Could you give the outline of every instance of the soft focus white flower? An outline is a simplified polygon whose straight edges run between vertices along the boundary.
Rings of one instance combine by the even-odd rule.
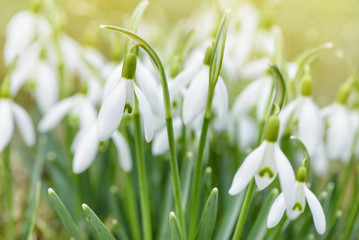
[[[41,59],[44,57],[40,57],[42,45],[38,43],[34,44],[21,55],[18,60],[15,68],[12,74],[10,84],[10,90],[11,96],[15,96],[26,81],[30,80],[35,83],[35,93],[36,101],[38,105],[41,112],[46,112],[52,106],[57,102],[58,98],[59,90],[57,72],[56,68],[46,59]]]
[[[98,136],[101,141],[105,140],[110,137],[117,128],[122,118],[123,113],[126,109],[130,115],[135,108],[135,98],[137,98],[142,119],[143,119],[145,138],[147,142],[152,140],[154,132],[154,122],[152,109],[147,98],[141,90],[136,84],[133,79],[128,79],[121,76],[123,69],[119,67],[114,70],[106,84],[104,91],[104,99],[98,117]],[[136,65],[134,65],[134,70],[136,69]]]
[[[209,66],[203,64],[200,70],[197,74],[193,79],[189,87],[185,93],[183,105],[183,120],[186,125],[192,121],[201,113],[205,110],[207,99],[209,84]],[[223,117],[228,110],[228,94],[227,89],[223,80],[220,76],[215,87],[213,101],[213,106],[217,106],[218,111],[219,109],[218,116],[219,118]]]
[[[323,140],[324,128],[324,124],[323,119],[321,115],[319,107],[315,104],[311,96],[300,96],[290,103],[283,109],[279,115],[281,122],[280,135],[285,134],[287,128],[295,126],[295,128],[291,130],[291,134],[297,136],[304,144],[308,151],[309,155],[313,155],[317,151],[319,146]]]
[[[0,98],[0,151],[1,153],[9,143],[13,135],[14,131],[14,120],[16,124],[23,139],[27,146],[33,146],[35,143],[35,133],[33,124],[31,119],[25,110],[20,106],[15,103],[11,100],[6,98]]]
[[[295,185],[295,190],[296,194],[295,199],[295,204],[291,205],[288,205],[285,200],[285,195],[282,193],[277,197],[272,206],[269,212],[267,222],[267,227],[272,228],[278,224],[281,219],[283,215],[286,209],[287,216],[291,219],[295,219],[304,211],[307,201],[313,217],[314,224],[316,229],[319,234],[324,234],[326,227],[326,221],[323,209],[319,201],[316,197],[308,188],[304,182],[299,182],[297,181]]]
[[[350,113],[345,105],[336,102],[324,108],[322,111],[323,116],[327,124],[326,141],[326,151],[329,159],[333,160],[340,159],[345,162],[349,161],[350,153],[354,137],[354,133]]]
[[[74,153],[73,168],[73,172],[77,174],[82,172],[86,170],[91,164],[95,159],[98,148],[100,141],[97,135],[97,125],[96,120],[89,128],[79,132],[75,138],[72,146],[72,150]],[[123,170],[127,172],[131,170],[132,166],[131,154],[127,142],[120,132],[116,130],[111,136],[111,138],[116,148],[119,162]]]
[[[56,104],[51,108],[45,114],[41,120],[38,125],[38,130],[41,132],[46,132],[51,130],[70,112],[79,118],[80,122],[80,127],[85,129],[96,120],[97,116],[96,106],[92,103],[90,98],[82,94],[76,94],[76,95],[62,100]]]
[[[295,174],[289,161],[280,148],[277,142],[277,138],[279,127],[279,121],[277,117],[272,117],[268,120],[265,132],[265,136],[263,141],[258,148],[257,148],[247,156],[238,170],[235,175],[231,186],[229,190],[229,194],[234,195],[244,190],[253,177],[255,178],[256,184],[260,191],[265,188],[273,181],[278,173],[280,185],[285,196],[285,199],[288,205],[294,204],[295,192],[294,194]]]
[[[29,47],[31,43],[38,39],[42,41],[46,41],[50,37],[51,33],[51,27],[48,21],[42,16],[35,13],[31,11],[21,11],[14,15],[7,26],[6,35],[7,39],[5,44],[4,51],[4,57],[6,65],[10,65],[18,55],[19,55]]]

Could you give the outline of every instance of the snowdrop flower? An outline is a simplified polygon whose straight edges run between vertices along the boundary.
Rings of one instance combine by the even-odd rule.
[[[328,158],[333,160],[340,159],[347,163],[350,157],[350,153],[354,137],[354,133],[350,113],[345,104],[349,94],[351,88],[350,84],[344,84],[340,89],[337,98],[336,102],[326,107],[322,111],[322,113],[328,126],[326,134],[326,147]]]
[[[212,47],[208,47],[206,53],[203,64],[199,65],[197,72],[192,81],[184,96],[183,108],[183,112],[182,114],[184,123],[187,125],[191,122],[205,110],[206,105],[209,86],[209,64],[211,55]],[[217,108],[221,111],[217,112],[219,118],[224,117],[228,109],[228,92],[225,84],[222,78],[219,77],[215,87],[214,94],[214,100],[216,100],[213,106],[217,105]],[[192,79],[188,78],[182,80],[185,82]],[[193,72],[193,69],[188,70]]]
[[[103,103],[98,116],[98,136],[100,141],[107,140],[117,128],[121,120],[125,109],[130,114],[132,113],[135,107],[135,97],[137,97],[140,111],[143,120],[145,136],[146,141],[148,142],[152,140],[154,132],[153,119],[153,115],[150,104],[145,96],[138,86],[134,82],[134,77],[136,69],[136,56],[129,52],[124,59],[121,78],[119,75],[119,71],[116,71],[116,76],[113,75],[114,81],[112,90],[107,95],[105,94]]]
[[[298,137],[303,143],[311,156],[315,154],[319,146],[322,142],[323,137],[324,133],[324,123],[318,106],[314,102],[311,95],[312,93],[312,82],[309,76],[307,74],[303,79],[302,83],[301,94],[299,97],[287,105],[279,115],[281,122],[280,135],[286,134],[288,130],[294,135]],[[290,127],[294,127],[294,129],[290,129]]]
[[[49,23],[46,18],[38,14],[34,11],[29,11],[25,10],[17,13],[10,21],[7,27],[6,34],[7,40],[5,44],[4,51],[4,57],[6,65],[10,65],[18,55],[19,55],[29,47],[34,40],[39,39],[43,40],[49,38],[51,34],[51,27]]]
[[[95,121],[89,128],[79,132],[76,136],[72,146],[72,151],[74,152],[73,171],[75,174],[81,173],[87,169],[91,165],[95,158],[97,153],[100,142],[97,135],[97,122]],[[119,162],[123,170],[127,172],[131,170],[132,164],[130,149],[125,139],[119,131],[115,130],[111,136],[111,138],[116,148]]]
[[[9,143],[13,135],[14,131],[14,120],[16,124],[24,141],[27,146],[33,146],[35,143],[35,133],[33,124],[30,117],[27,113],[22,107],[18,105],[9,98],[8,89],[7,90],[4,84],[1,89],[0,108],[0,151],[1,153]]]
[[[97,113],[96,106],[100,98],[98,89],[101,89],[101,86],[95,81],[89,81],[87,89],[87,95],[80,93],[62,100],[56,104],[48,110],[40,121],[38,125],[38,130],[41,132],[46,132],[52,130],[68,113],[72,113],[73,115],[78,117],[80,121],[80,129],[85,129],[97,119]]]
[[[286,211],[288,218],[293,220],[297,218],[304,210],[307,202],[311,211],[313,218],[314,224],[316,229],[319,234],[324,234],[326,227],[326,221],[323,209],[319,201],[316,197],[308,188],[305,182],[307,169],[301,166],[298,171],[296,184],[295,185],[295,204],[291,205],[288,205],[285,200],[285,195],[282,193],[277,197],[272,206],[269,212],[267,223],[267,228],[272,228],[278,224],[282,217],[285,211]]]
[[[37,43],[32,44],[32,46],[19,57],[11,78],[10,87],[11,96],[15,96],[26,81],[30,80],[34,82],[35,86],[35,94],[36,100],[41,112],[46,112],[52,106],[57,102],[58,98],[59,89],[58,85],[57,72],[53,64],[50,63],[45,57],[46,52],[41,43],[37,41]]]
[[[281,187],[284,194],[285,200],[288,205],[294,205],[295,195],[294,189],[295,181],[295,174],[289,161],[281,150],[277,141],[279,129],[279,118],[275,116],[271,116],[268,120],[265,128],[264,139],[261,145],[248,155],[236,173],[229,191],[229,195],[234,195],[244,190],[253,177],[255,178],[256,184],[260,191],[265,188],[273,181],[277,174],[278,174]]]

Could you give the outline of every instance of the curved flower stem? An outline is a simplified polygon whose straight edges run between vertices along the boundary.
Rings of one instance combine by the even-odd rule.
[[[7,227],[8,239],[15,239],[15,229],[13,211],[13,199],[12,178],[12,174],[10,158],[10,143],[5,149],[3,153],[4,162],[4,166],[5,174],[4,172],[5,177],[5,181],[7,188],[6,194],[7,212]]]
[[[134,116],[135,139],[136,151],[136,156],[138,176],[139,180],[140,194],[141,214],[142,218],[143,226],[144,239],[148,240],[152,240],[152,230],[151,223],[150,208],[149,203],[148,192],[146,180],[146,172],[143,149],[142,135],[141,128],[141,119],[138,111],[135,111]],[[138,106],[138,104],[135,105]]]
[[[200,192],[200,186],[201,182],[202,166],[204,150],[206,142],[207,135],[210,119],[205,117],[203,122],[200,139],[198,152],[197,155],[196,163],[194,175],[192,194],[191,210],[190,215],[190,216],[189,239],[193,239],[195,238],[194,234],[195,234],[197,219],[198,208]]]
[[[172,118],[172,108],[166,75],[163,65],[159,57],[152,47],[144,40],[135,33],[126,29],[118,27],[105,25],[102,25],[99,27],[112,30],[119,32],[132,40],[136,43],[143,49],[144,49],[151,59],[154,66],[157,70],[161,77],[161,81],[164,103],[166,122],[170,154],[170,160],[172,180],[175,200],[176,209],[176,213],[178,217],[179,225],[183,239],[186,239],[186,235],[183,212],[182,208],[180,180],[179,175],[178,164],[176,156],[176,151],[174,134]]]
[[[254,179],[252,179],[247,189],[243,205],[242,206],[238,220],[232,240],[238,240],[241,238],[243,229],[245,222],[249,209],[253,193],[254,193],[255,186],[255,182]]]

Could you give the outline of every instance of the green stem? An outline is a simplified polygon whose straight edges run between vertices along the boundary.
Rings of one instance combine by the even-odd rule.
[[[349,218],[347,222],[348,223],[346,228],[345,231],[345,235],[344,240],[349,240],[351,235],[352,231],[355,221],[356,218],[358,214],[359,208],[359,195],[357,194],[356,193],[356,197],[353,209],[350,214]]]
[[[186,239],[186,233],[182,208],[182,201],[181,190],[179,173],[177,161],[176,156],[176,152],[174,136],[173,125],[172,118],[168,119],[169,118],[166,119],[168,138],[169,140],[170,158],[171,171],[173,187],[174,194],[176,207],[176,211],[178,218],[179,226],[181,233],[183,239]]]
[[[245,197],[238,220],[235,230],[234,235],[232,239],[234,240],[238,240],[241,238],[243,229],[245,222],[249,209],[251,201],[254,191],[255,187],[255,183],[254,179],[252,179],[247,189]]]
[[[5,174],[4,172],[5,177],[5,181],[7,188],[6,196],[7,210],[7,227],[8,239],[15,239],[15,226],[13,212],[13,199],[12,178],[12,172],[10,158],[10,143],[5,149],[3,153],[4,161],[4,166]]]
[[[161,77],[161,83],[163,95],[165,112],[166,124],[169,144],[172,179],[173,186],[175,198],[176,209],[181,232],[184,239],[186,235],[185,232],[184,220],[183,215],[181,199],[181,190],[179,177],[178,164],[176,156],[176,151],[174,134],[172,118],[172,105],[170,97],[166,75],[163,65],[158,55],[154,49],[144,40],[135,33],[126,29],[113,26],[103,25],[99,27],[117,31],[123,34],[127,37],[131,39],[136,43],[140,43],[140,47],[144,49],[147,53],[151,59],[154,66],[158,71]]]
[[[191,209],[190,218],[189,239],[194,239],[195,232],[197,223],[197,217],[199,201],[200,194],[200,190],[199,190],[201,182],[202,166],[204,150],[206,142],[207,135],[210,119],[205,117],[203,122],[198,151],[194,175],[194,180],[193,184],[192,197]]]
[[[134,114],[135,135],[136,153],[137,168],[139,180],[140,194],[141,213],[143,225],[144,239],[148,240],[152,240],[152,232],[150,210],[148,194],[146,178],[146,174],[143,147],[141,127],[141,120],[138,112]]]

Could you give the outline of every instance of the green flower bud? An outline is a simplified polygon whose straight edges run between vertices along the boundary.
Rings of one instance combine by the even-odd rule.
[[[345,104],[347,100],[351,90],[351,84],[352,86],[351,82],[349,83],[345,83],[340,86],[337,96],[336,100],[341,104]]]
[[[267,141],[272,142],[276,142],[278,138],[279,129],[280,123],[279,118],[276,116],[272,115],[268,120],[266,126],[265,125],[264,135],[264,139]]]
[[[135,74],[136,70],[136,66],[137,62],[136,55],[135,55],[131,53],[127,53],[124,59],[122,71],[122,77],[126,79],[134,79]]]
[[[210,65],[211,55],[212,57],[213,46],[211,45],[207,47],[205,57],[203,61],[203,65],[204,64],[209,66]]]
[[[304,183],[306,181],[307,173],[307,169],[305,167],[301,166],[298,170],[297,174],[297,178],[296,178],[298,182]]]
[[[301,92],[302,96],[311,96],[312,94],[312,80],[309,74],[305,74],[302,80],[301,87]]]
[[[171,78],[175,78],[179,73],[181,69],[181,63],[180,56],[176,55],[174,58],[174,59],[171,66],[171,70],[170,72]]]

